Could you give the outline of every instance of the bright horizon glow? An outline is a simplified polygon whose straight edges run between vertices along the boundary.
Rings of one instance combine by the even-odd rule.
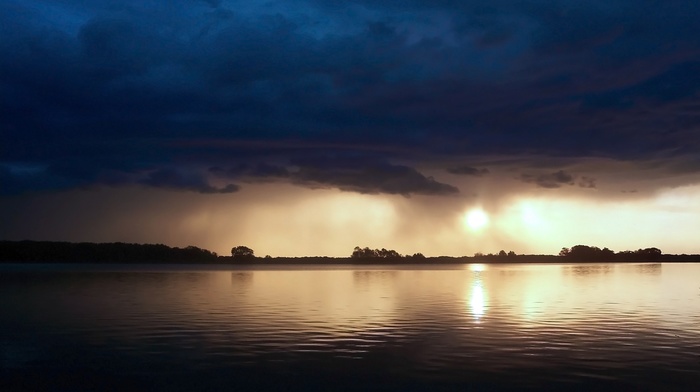
[[[666,189],[649,198],[623,201],[601,201],[592,199],[568,198],[534,197],[515,198],[496,215],[498,224],[493,230],[532,246],[526,253],[540,253],[532,244],[539,248],[544,246],[552,250],[547,254],[556,254],[556,248],[569,247],[578,244],[610,248],[615,251],[632,250],[648,247],[658,247],[665,253],[700,253],[692,239],[693,233],[700,233],[700,185]],[[669,232],[662,232],[659,228],[674,228]]]
[[[136,188],[119,190],[106,189],[42,195],[34,198],[17,198],[2,211],[12,219],[14,211],[21,211],[27,219],[11,221],[14,232],[2,239],[19,240],[23,239],[92,242],[160,243],[181,247],[192,245],[229,256],[232,246],[244,245],[252,248],[257,256],[315,256],[348,257],[355,246],[392,249],[402,254],[422,253],[427,256],[460,256],[514,251],[518,254],[557,254],[561,248],[580,244],[609,248],[617,252],[655,246],[667,254],[700,253],[696,237],[700,230],[700,186],[666,188],[645,197],[638,196],[613,199],[568,194],[550,190],[490,197],[484,193],[484,203],[465,208],[464,199],[442,198],[438,204],[430,197],[405,197],[398,195],[368,195],[332,190],[313,190],[275,184],[250,185],[234,195],[204,195],[144,190]],[[474,230],[469,224],[469,213],[481,209],[488,219],[486,226]],[[54,209],[54,205],[67,205],[65,209]],[[31,225],[38,220],[42,220],[42,225]]]

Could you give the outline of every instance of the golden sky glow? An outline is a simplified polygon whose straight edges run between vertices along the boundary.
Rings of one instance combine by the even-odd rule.
[[[234,245],[248,245],[260,256],[300,256],[313,255],[348,256],[355,246],[394,249],[403,254],[421,252],[429,256],[446,255],[458,256],[512,250],[520,254],[557,254],[561,247],[582,244],[611,248],[616,251],[656,246],[666,253],[698,253],[697,236],[700,230],[700,186],[665,188],[644,197],[618,199],[552,192],[515,192],[498,194],[492,190],[482,190],[484,197],[406,197],[395,195],[369,195],[333,190],[313,190],[288,185],[266,184],[249,186],[234,195],[217,195],[147,191],[137,188],[106,191],[81,191],[10,200],[2,212],[14,226],[12,235],[3,235],[8,239],[38,239],[107,242],[116,241],[162,243],[175,246],[195,245],[227,255]],[[477,229],[469,224],[469,212],[483,210],[488,222]],[[14,212],[26,219],[12,222]],[[51,205],[64,205],[60,211]]]

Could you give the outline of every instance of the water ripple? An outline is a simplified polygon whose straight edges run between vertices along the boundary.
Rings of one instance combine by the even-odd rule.
[[[3,272],[0,276],[0,358],[2,369],[94,369],[103,369],[136,376],[150,371],[186,382],[185,374],[193,369],[224,374],[240,370],[241,374],[270,374],[280,377],[326,375],[328,379],[351,377],[358,386],[366,379],[385,386],[384,376],[401,386],[416,383],[454,385],[482,381],[492,386],[540,388],[544,385],[608,386],[623,389],[684,389],[689,385],[700,385],[700,295],[689,289],[693,276],[700,276],[700,264],[668,265],[653,268],[652,280],[644,268],[620,268],[614,265],[572,272],[570,266],[492,266],[477,272],[468,269],[352,270],[292,270],[103,272],[42,273],[37,271]]]

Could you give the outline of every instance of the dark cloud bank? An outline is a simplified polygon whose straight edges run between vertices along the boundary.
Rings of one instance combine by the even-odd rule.
[[[296,184],[312,188],[337,188],[341,190],[370,194],[386,193],[408,196],[412,194],[435,195],[447,195],[460,193],[458,189],[450,185],[441,183],[431,177],[427,177],[410,166],[392,164],[384,161],[368,158],[337,159],[339,157],[320,157],[310,158],[306,157],[292,160],[290,168],[263,163],[255,165],[241,164],[228,169],[214,167],[209,170],[213,175],[223,178],[243,178],[249,181],[266,181],[278,179],[283,179]]]
[[[442,158],[462,159],[467,165],[444,165],[441,171],[471,177],[488,176],[489,168],[470,166],[470,157],[496,154],[523,157],[550,156],[662,162],[669,173],[699,172],[700,134],[700,9],[696,1],[505,1],[327,1],[287,2],[171,1],[167,6],[153,1],[9,1],[0,4],[0,167],[0,194],[106,186],[136,185],[210,193],[234,192],[249,181],[285,181],[308,187],[330,187],[365,193],[449,195],[459,193],[458,188],[424,174],[423,166],[438,167]],[[566,171],[534,172],[537,162],[523,164],[518,179],[547,189],[567,186],[596,187],[596,179]]]

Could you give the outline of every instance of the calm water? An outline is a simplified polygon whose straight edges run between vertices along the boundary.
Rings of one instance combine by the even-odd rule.
[[[388,266],[295,267],[225,268],[142,266],[0,266],[0,390],[6,390],[272,390],[484,390],[560,388],[586,390],[700,390],[700,264],[635,264],[555,265],[516,265]]]

